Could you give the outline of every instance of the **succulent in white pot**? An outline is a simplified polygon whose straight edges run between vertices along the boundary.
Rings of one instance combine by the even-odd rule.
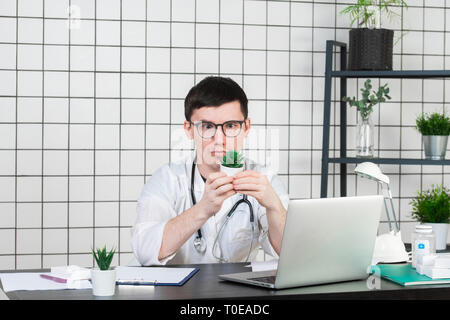
[[[226,152],[226,153],[222,159],[221,164],[220,170],[221,172],[225,172],[228,176],[232,176],[244,170],[244,157],[242,153],[235,150],[233,150]]]
[[[92,248],[92,253],[97,264],[98,268],[93,268],[91,271],[91,279],[93,291],[93,296],[110,296],[114,295],[115,291],[116,279],[116,270],[110,268],[111,263],[115,252],[114,248],[107,253],[106,246],[104,246],[103,249],[96,249],[95,252]]]

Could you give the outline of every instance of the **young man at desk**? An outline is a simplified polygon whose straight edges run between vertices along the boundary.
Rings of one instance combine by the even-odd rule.
[[[220,162],[228,150],[241,150],[251,127],[247,109],[248,101],[243,89],[231,79],[220,77],[207,77],[191,89],[185,99],[185,116],[184,129],[188,138],[194,141],[195,153],[183,160],[167,164],[158,169],[144,186],[137,205],[137,219],[132,231],[132,245],[135,257],[141,265],[183,264],[250,261],[257,254],[257,249],[261,246],[267,254],[278,258],[281,244],[289,198],[281,179],[275,174],[264,167],[246,159],[245,170],[233,176],[229,176],[220,170]],[[239,202],[234,211],[233,206]]]

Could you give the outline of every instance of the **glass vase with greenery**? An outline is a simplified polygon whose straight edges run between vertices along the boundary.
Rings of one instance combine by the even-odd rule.
[[[358,157],[369,158],[374,156],[374,126],[370,116],[373,111],[374,106],[391,98],[389,95],[389,89],[386,83],[385,85],[379,87],[377,91],[373,90],[371,93],[372,87],[371,80],[367,79],[364,84],[363,88],[360,89],[361,93],[361,99],[359,100],[355,97],[350,98],[348,97],[343,97],[343,101],[348,103],[351,107],[356,107],[358,112],[358,119],[356,131],[356,156]]]

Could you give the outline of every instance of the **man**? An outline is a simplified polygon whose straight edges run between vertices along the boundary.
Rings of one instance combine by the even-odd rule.
[[[164,165],[156,171],[144,186],[137,207],[137,220],[132,232],[132,245],[135,256],[141,265],[153,265],[228,262],[238,262],[253,258],[260,244],[265,252],[275,257],[279,255],[289,199],[280,178],[266,168],[246,159],[246,170],[233,176],[228,176],[220,170],[220,163],[227,150],[242,150],[244,139],[248,136],[251,125],[248,117],[247,98],[240,86],[231,79],[220,77],[207,77],[190,90],[185,100],[185,116],[184,129],[188,138],[195,142],[195,154],[180,161]],[[254,219],[250,219],[250,205],[239,204],[231,216],[227,216],[231,209],[246,194],[253,211]]]

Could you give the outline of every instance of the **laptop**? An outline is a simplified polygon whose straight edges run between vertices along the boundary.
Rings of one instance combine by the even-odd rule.
[[[277,270],[239,273],[219,275],[219,279],[274,289],[279,289],[330,283],[363,279],[367,278],[371,263],[381,213],[383,209],[383,195],[367,196],[313,199],[307,200],[290,200],[288,209]]]

